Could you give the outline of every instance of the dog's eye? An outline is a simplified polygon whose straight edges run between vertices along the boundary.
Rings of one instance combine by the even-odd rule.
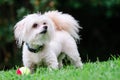
[[[36,23],[34,23],[32,27],[33,28],[37,28],[38,24]]]
[[[43,25],[46,25],[46,22],[43,22]]]

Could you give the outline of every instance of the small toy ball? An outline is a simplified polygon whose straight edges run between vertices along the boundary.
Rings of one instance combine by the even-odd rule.
[[[16,71],[16,74],[21,75],[26,75],[30,74],[30,69],[26,67],[20,67],[22,68],[18,68]]]

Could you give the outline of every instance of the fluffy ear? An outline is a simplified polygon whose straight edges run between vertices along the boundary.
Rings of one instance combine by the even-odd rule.
[[[71,15],[67,14],[63,14],[62,12],[54,11],[50,11],[48,12],[47,12],[44,14],[51,18],[55,25],[55,28],[58,30],[64,30],[71,34],[71,36],[75,38],[75,39],[79,39],[79,34],[78,36],[79,28],[83,28],[81,27],[80,27],[78,23]]]
[[[14,35],[16,40],[18,44],[18,46],[21,46],[23,41],[25,31],[24,24],[25,26],[25,22],[26,21],[22,20],[17,23],[16,24],[14,27]]]

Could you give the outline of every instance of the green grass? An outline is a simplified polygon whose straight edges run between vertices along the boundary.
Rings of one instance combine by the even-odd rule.
[[[36,72],[33,74],[20,76],[16,74],[16,70],[2,71],[0,71],[0,80],[120,80],[120,58],[118,59],[111,60],[104,62],[100,62],[98,61],[94,63],[85,63],[83,67],[83,69],[77,69],[72,66],[66,66],[63,68],[59,70],[56,70],[50,71],[45,68],[37,68]]]

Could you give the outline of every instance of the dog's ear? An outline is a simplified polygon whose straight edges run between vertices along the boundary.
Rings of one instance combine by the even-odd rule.
[[[51,20],[52,18],[53,23],[54,21],[55,27],[57,30],[64,30],[71,34],[72,37],[76,39],[79,39],[79,34],[78,36],[79,28],[81,28],[78,23],[77,20],[74,19],[71,15],[62,13],[63,12],[53,11],[48,11],[50,12],[46,12],[45,15],[49,17]]]
[[[24,24],[25,26],[25,22],[26,21],[22,20],[17,23],[16,24],[14,27],[14,35],[16,40],[19,47],[22,45],[24,37],[25,29]]]

